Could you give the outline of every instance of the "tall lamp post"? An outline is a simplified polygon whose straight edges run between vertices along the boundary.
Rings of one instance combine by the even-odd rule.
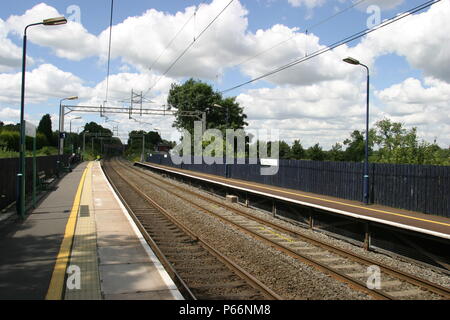
[[[62,102],[66,100],[77,100],[79,96],[74,96],[70,97],[64,98],[60,100],[59,119],[59,132],[58,147],[57,168],[57,175],[59,176],[61,168],[61,156],[64,152],[64,132],[63,134],[64,128],[64,109],[62,105]]]
[[[70,135],[69,137],[70,137],[71,147],[72,155],[74,151],[73,146],[74,148],[73,141],[71,134],[72,133],[71,129],[72,125],[71,125],[73,120],[81,119],[81,117],[79,116],[77,117],[71,118],[69,122],[70,124],[69,128],[70,127],[69,131]]]
[[[365,157],[363,179],[363,198],[364,204],[369,204],[369,163],[368,159],[369,129],[369,68],[355,59],[350,57],[348,57],[342,60],[345,62],[354,65],[359,65],[365,67],[367,71],[367,92],[366,97],[367,101],[366,106],[366,127],[365,148]]]
[[[78,117],[71,118],[70,121],[70,127],[69,132],[72,133],[71,128],[71,124],[73,120],[81,119],[82,118],[78,116]]]
[[[221,105],[217,104],[215,104],[212,106],[224,109],[226,109],[226,125],[225,129],[228,129],[229,121],[229,107],[226,107],[226,108]],[[229,176],[229,166],[227,162],[225,164],[225,177],[228,178]],[[227,159],[228,161],[228,158]]]
[[[67,22],[66,18],[62,17],[46,19],[41,22],[30,24],[26,26],[24,30],[23,43],[22,70],[21,100],[20,125],[20,153],[19,168],[18,179],[17,206],[17,210],[20,217],[24,218],[25,214],[25,131],[24,114],[25,82],[26,60],[27,31],[29,27],[40,25],[51,26],[57,25],[66,24]]]
[[[213,106],[218,107],[224,109],[226,109],[226,127],[228,127],[229,123],[229,109],[227,106],[226,108],[218,104],[214,104]]]

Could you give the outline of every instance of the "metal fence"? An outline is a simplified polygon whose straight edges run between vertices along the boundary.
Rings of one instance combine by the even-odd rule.
[[[153,154],[146,159],[153,163],[227,177],[320,194],[351,200],[362,201],[363,187],[363,163],[296,160],[288,160],[280,159],[278,172],[274,175],[261,175],[261,164],[247,164],[230,164],[227,169],[225,164],[186,164],[176,165],[172,163],[170,155]],[[450,217],[450,166],[383,164],[371,163],[369,168],[370,176],[370,194],[372,203],[446,217]]]
[[[0,209],[4,208],[16,200],[17,194],[17,174],[19,170],[19,158],[5,158],[0,160]],[[36,167],[37,173],[44,171],[47,177],[51,177],[56,174],[57,164],[57,156],[44,156],[40,157],[36,157]],[[33,157],[26,157],[26,175],[25,179],[26,183],[26,193],[30,194],[32,190],[33,178]],[[62,158],[63,163],[67,163],[69,155],[63,155]]]

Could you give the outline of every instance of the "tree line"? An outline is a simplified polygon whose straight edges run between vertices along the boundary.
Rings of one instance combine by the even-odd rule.
[[[236,97],[223,97],[221,93],[215,90],[208,84],[198,80],[190,79],[183,84],[172,84],[167,101],[170,107],[176,109],[174,122],[172,126],[178,129],[186,129],[193,135],[194,121],[198,121],[198,117],[188,116],[186,112],[198,111],[206,114],[206,129],[215,128],[224,132],[226,128],[235,129],[243,129],[248,125],[246,121],[247,117],[243,109],[236,100]],[[384,163],[407,164],[450,165],[450,148],[441,148],[436,142],[430,143],[419,138],[416,127],[408,130],[400,123],[386,118],[377,122],[369,132],[369,161]],[[365,131],[354,130],[346,140],[336,143],[327,151],[318,143],[308,148],[304,148],[300,139],[296,139],[291,145],[284,141],[279,141],[279,158],[288,159],[324,161],[347,161],[360,162],[364,160],[365,150]],[[248,156],[248,145],[255,142],[250,137],[247,141],[246,155]],[[271,142],[264,142],[256,141],[258,144],[267,143],[267,147],[270,152]],[[208,143],[203,143],[203,147],[207,147]]]
[[[369,161],[381,163],[408,164],[437,165],[450,165],[450,148],[444,149],[438,146],[436,142],[430,143],[419,138],[417,134],[417,128],[406,129],[402,123],[394,122],[386,118],[375,123],[374,128],[369,131]],[[295,140],[292,146],[283,141],[279,141],[279,150],[280,158],[287,159],[326,161],[341,161],[360,162],[364,161],[365,151],[365,131],[354,130],[347,139],[341,143],[337,143],[332,146],[330,150],[323,150],[319,143],[306,149],[302,145],[300,140]]]
[[[103,147],[104,143],[113,144],[122,146],[120,139],[112,137],[113,133],[111,130],[100,125],[95,122],[90,122],[85,124],[82,131],[78,133],[74,133],[66,132],[66,136],[64,142],[64,153],[74,153],[83,152],[83,140],[85,143],[85,158],[92,159],[104,152]],[[58,151],[59,130],[52,131],[52,121],[49,114],[45,114],[41,119],[37,128],[36,137],[36,141],[37,155],[56,155]],[[0,121],[0,157],[17,157],[20,145],[20,124],[5,124]],[[26,137],[26,144],[27,156],[30,156],[33,144],[32,137]],[[95,137],[95,134],[109,136],[112,138],[104,138],[105,140]]]

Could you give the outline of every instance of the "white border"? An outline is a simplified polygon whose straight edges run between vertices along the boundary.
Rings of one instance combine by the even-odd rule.
[[[186,176],[233,188],[275,198],[282,200],[299,204],[316,208],[341,214],[355,218],[372,221],[377,223],[389,225],[400,228],[430,235],[446,239],[450,239],[450,234],[446,234],[425,229],[407,225],[377,218],[370,217],[349,212],[315,204],[297,200],[263,192],[255,190],[237,186],[224,183],[196,176],[165,168],[159,166],[155,166],[147,163],[135,162],[140,164],[140,165],[152,167],[158,169],[167,171]]]
[[[125,215],[129,222],[132,228],[151,261],[155,266],[159,274],[170,291],[173,297],[177,300],[184,300],[184,298],[179,291],[175,284],[166,271],[159,260],[150,247],[143,236],[121,201],[112,187],[103,170],[98,161],[102,175],[119,205],[123,214]]]

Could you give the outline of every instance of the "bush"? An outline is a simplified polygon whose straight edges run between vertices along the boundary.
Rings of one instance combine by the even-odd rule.
[[[9,151],[14,151],[18,152],[19,150],[20,136],[19,132],[15,131],[5,131],[7,130],[0,132],[0,145],[1,145]]]

